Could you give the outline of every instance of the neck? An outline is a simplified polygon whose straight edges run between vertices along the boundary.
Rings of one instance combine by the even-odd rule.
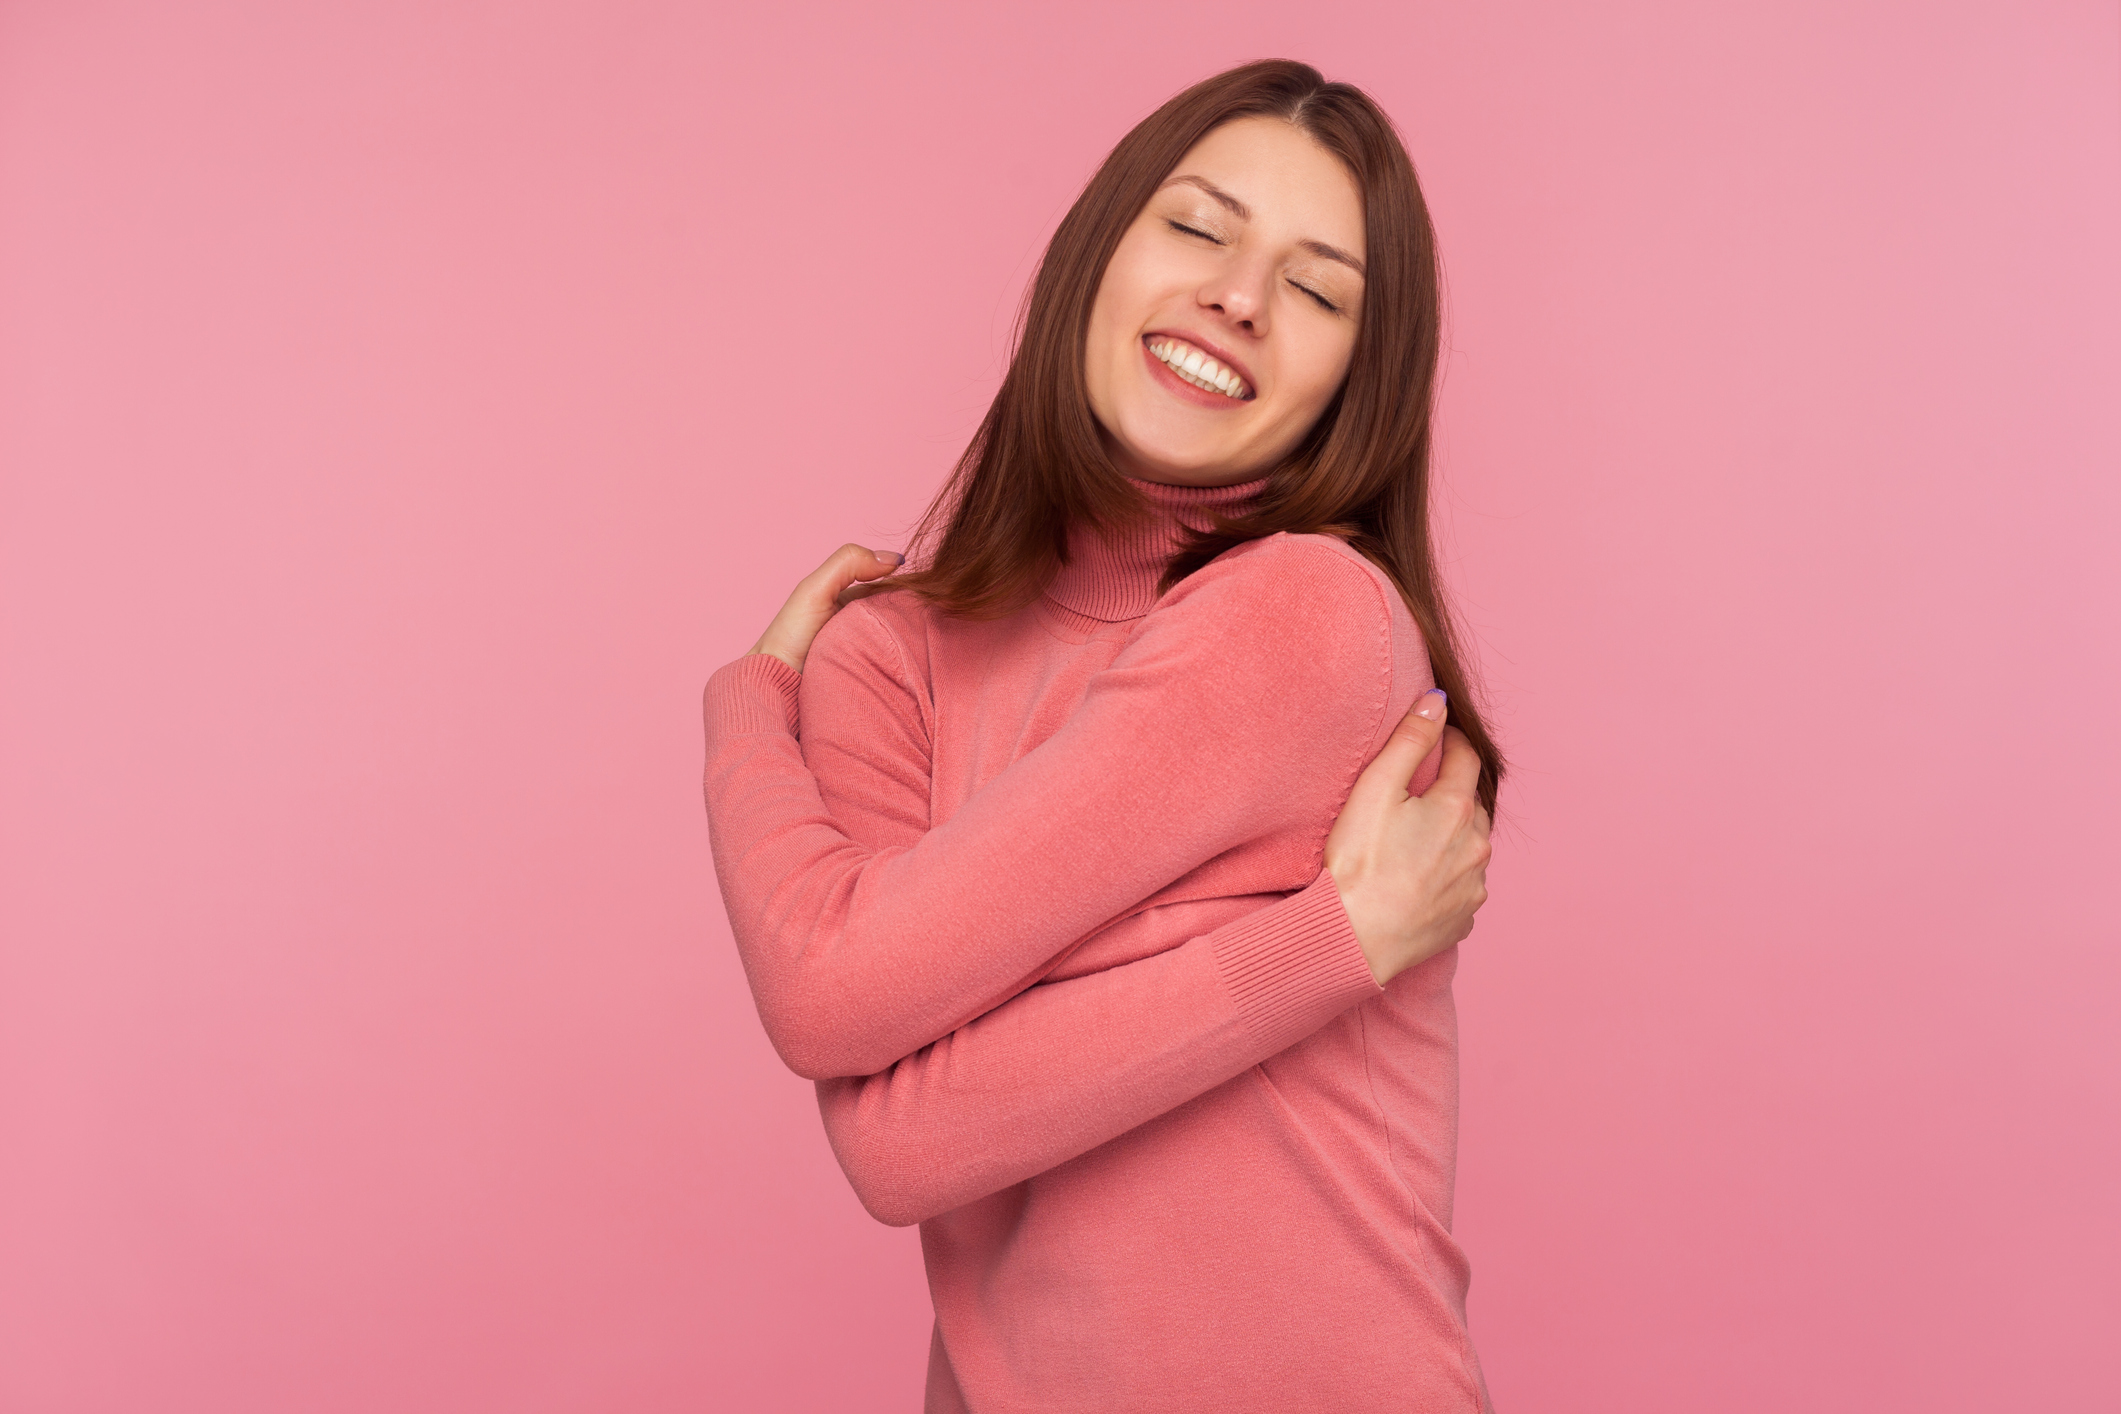
[[[1068,560],[1046,591],[1049,598],[1073,612],[1102,622],[1121,622],[1143,616],[1159,597],[1158,587],[1170,556],[1180,548],[1186,529],[1209,529],[1215,516],[1241,513],[1266,485],[1265,479],[1218,487],[1177,486],[1129,479],[1148,507],[1146,515],[1132,525],[1103,530],[1082,524],[1070,528]]]

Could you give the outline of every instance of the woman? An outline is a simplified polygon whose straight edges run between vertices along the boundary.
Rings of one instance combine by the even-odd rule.
[[[898,559],[848,547],[803,584],[752,653],[718,672],[707,687],[707,796],[718,874],[761,1015],[784,1060],[815,1080],[834,1149],[869,1211],[888,1223],[920,1222],[935,1309],[928,1410],[1484,1409],[1487,1399],[1464,1325],[1465,1260],[1449,1236],[1455,1126],[1454,948],[1483,898],[1488,816],[1502,769],[1458,669],[1425,526],[1430,408],[1438,348],[1436,263],[1426,211],[1403,147],[1367,97],[1294,62],[1235,69],[1179,95],[1121,141],[1060,226],[1035,279],[1016,356],[981,431],[916,535],[918,566],[875,594],[841,589],[892,574]]]

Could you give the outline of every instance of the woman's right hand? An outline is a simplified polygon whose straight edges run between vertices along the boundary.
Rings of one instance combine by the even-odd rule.
[[[850,543],[839,548],[815,571],[801,580],[750,652],[773,655],[800,673],[810,648],[824,624],[848,603],[870,591],[864,585],[889,575],[903,565],[903,555],[889,551],[878,552]]]
[[[1446,726],[1446,695],[1433,689],[1418,699],[1379,753],[1359,777],[1328,838],[1324,856],[1360,945],[1379,984],[1460,941],[1472,931],[1475,913],[1486,900],[1485,869],[1490,857],[1490,821],[1476,794],[1481,762],[1464,735]],[[1414,772],[1441,739],[1443,747],[1441,773],[1422,796],[1406,794]]]

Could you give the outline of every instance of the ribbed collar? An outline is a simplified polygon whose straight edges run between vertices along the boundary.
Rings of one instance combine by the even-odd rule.
[[[1207,529],[1213,514],[1236,515],[1252,502],[1267,485],[1265,478],[1232,486],[1199,488],[1129,480],[1151,509],[1140,524],[1108,533],[1080,524],[1070,528],[1069,559],[1046,590],[1047,597],[1073,612],[1105,623],[1121,622],[1144,616],[1158,599],[1158,585],[1170,556],[1178,549],[1184,528]]]

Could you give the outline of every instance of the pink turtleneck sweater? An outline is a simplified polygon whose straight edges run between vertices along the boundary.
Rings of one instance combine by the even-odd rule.
[[[1377,986],[1322,862],[1323,843],[1355,777],[1430,678],[1418,632],[1386,575],[1334,538],[1278,535],[1233,549],[1159,598],[1155,588],[1182,521],[1243,502],[1259,484],[1202,491],[1137,483],[1157,512],[1151,524],[1108,538],[1084,530],[1044,598],[1008,619],[980,624],[944,617],[907,592],[861,599],[825,626],[800,676],[772,657],[749,655],[717,672],[706,689],[707,799],[716,868],[762,1021],[787,1064],[814,1080],[833,1147],[864,1205],[885,1223],[919,1223],[936,1313],[926,1409],[940,1411],[1474,1411],[1487,1403],[1463,1316],[1468,1264],[1449,1235],[1456,1125],[1455,949]]]

